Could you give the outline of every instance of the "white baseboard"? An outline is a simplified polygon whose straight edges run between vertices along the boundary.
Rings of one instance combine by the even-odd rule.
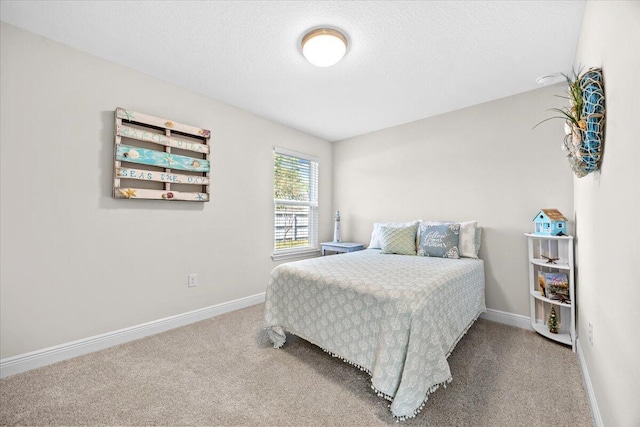
[[[6,358],[0,360],[0,379],[12,375],[93,352],[186,325],[222,314],[265,302],[265,292],[254,295],[180,314],[107,333],[51,347]]]
[[[502,311],[493,309],[487,309],[486,313],[481,313],[480,318],[524,329],[532,330],[530,317]]]
[[[581,369],[582,375],[590,405],[593,419],[595,427],[603,427],[603,423],[591,381],[589,372],[581,345],[581,341],[578,337],[576,341],[576,345],[578,360]]]

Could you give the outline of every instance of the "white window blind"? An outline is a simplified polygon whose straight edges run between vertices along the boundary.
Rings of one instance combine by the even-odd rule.
[[[274,255],[281,254],[295,254],[318,249],[318,162],[316,158],[282,149],[274,148]]]

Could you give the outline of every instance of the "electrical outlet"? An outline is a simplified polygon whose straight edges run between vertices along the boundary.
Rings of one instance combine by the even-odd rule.
[[[593,325],[590,321],[588,324],[588,340],[590,345],[593,346]]]
[[[197,273],[192,273],[188,274],[188,287],[193,287],[197,286]]]

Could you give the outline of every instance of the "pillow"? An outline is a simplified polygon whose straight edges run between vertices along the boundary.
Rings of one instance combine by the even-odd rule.
[[[454,223],[435,225],[431,225],[423,223],[419,226],[418,239],[418,255],[425,256],[448,258],[458,259],[460,257],[458,248],[459,240],[460,224]]]
[[[460,226],[459,243],[460,257],[478,258],[478,253],[476,249],[476,235],[477,221],[468,221],[464,222],[459,222]]]
[[[467,221],[461,222],[449,221],[445,222],[427,221],[421,221],[421,224],[433,225],[460,224],[459,239],[459,243],[458,245],[460,257],[474,258],[478,258],[478,253],[480,248],[481,238],[481,227],[477,226],[477,221]]]
[[[479,251],[481,244],[481,233],[482,229],[480,226],[476,226],[475,229],[475,237],[474,241],[475,253],[476,257],[470,256],[470,258],[478,258]]]
[[[418,221],[411,221],[413,222],[399,223],[391,223],[393,222],[385,223],[373,223],[373,229],[370,242],[368,248],[371,249],[381,248],[381,236],[380,227],[384,226],[395,227],[405,227],[413,225],[418,225]]]
[[[381,253],[386,254],[416,255],[416,242],[417,224],[401,227],[380,225],[381,247]]]

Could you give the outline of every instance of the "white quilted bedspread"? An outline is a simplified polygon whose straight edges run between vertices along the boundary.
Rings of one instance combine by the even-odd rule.
[[[276,348],[285,344],[285,331],[292,333],[365,370],[371,375],[372,387],[381,395],[392,401],[391,408],[393,415],[402,419],[415,416],[423,407],[429,393],[452,380],[447,358],[454,346],[485,308],[484,289],[484,265],[481,259],[449,259],[414,256],[381,254],[379,250],[370,250],[324,257],[283,264],[275,268],[266,293],[265,325]]]

